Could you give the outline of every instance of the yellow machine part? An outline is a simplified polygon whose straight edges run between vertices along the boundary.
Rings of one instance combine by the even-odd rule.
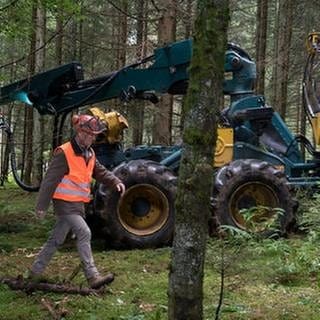
[[[306,41],[306,45],[308,53],[311,54],[315,53],[318,48],[319,48],[320,40],[320,33],[318,32],[313,32],[309,34]]]
[[[233,129],[231,128],[218,128],[217,133],[217,137],[215,153],[214,162],[214,167],[221,167],[226,164],[232,161],[233,157],[233,144],[234,140],[233,135]]]
[[[123,132],[123,130],[129,127],[127,119],[119,113],[114,111],[105,113],[100,109],[96,107],[93,107],[89,109],[89,110],[91,114],[97,117],[103,122],[107,125],[107,131],[105,135],[105,140],[107,141],[100,141],[103,142],[107,142],[111,144],[119,142],[122,140]]]
[[[314,137],[316,145],[320,145],[320,114],[316,114],[315,117],[311,118],[311,121],[313,132]]]
[[[122,138],[122,134],[124,129],[128,128],[128,121],[120,113],[116,112],[110,112],[106,113],[97,107],[93,107],[88,110],[91,114],[97,117],[107,125],[107,131],[105,135],[105,140],[100,142],[107,142],[111,144],[115,143],[120,142]],[[218,137],[217,137],[215,154],[214,161],[214,167],[220,167],[232,161],[233,157],[233,128],[218,128],[217,133]]]

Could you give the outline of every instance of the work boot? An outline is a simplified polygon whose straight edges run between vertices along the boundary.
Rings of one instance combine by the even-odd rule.
[[[88,283],[91,288],[93,289],[97,289],[112,282],[114,279],[114,275],[113,273],[109,273],[105,276],[98,275],[93,277],[89,279],[88,278]]]
[[[45,282],[49,281],[48,280],[46,277],[41,274],[38,274],[31,271],[28,271],[28,272],[27,276],[25,280],[36,283]]]

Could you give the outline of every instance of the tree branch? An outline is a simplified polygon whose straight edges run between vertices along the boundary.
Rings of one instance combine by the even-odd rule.
[[[109,0],[107,0],[108,3],[121,13],[126,16],[133,19],[138,20],[142,20],[137,17],[130,14],[122,9],[111,1]]]
[[[41,50],[45,47],[58,35],[59,35],[69,22],[71,20],[72,16],[73,15],[71,15],[64,24],[61,31],[57,32],[54,33],[44,44],[33,51],[30,54],[22,56],[22,57],[16,60],[9,63],[3,64],[5,65],[0,66],[0,69],[2,69],[9,66],[14,64],[19,63],[24,60],[28,58],[35,53]]]
[[[87,287],[73,286],[69,284],[59,284],[39,282],[32,282],[24,280],[22,276],[18,276],[17,278],[1,278],[0,283],[6,284],[13,290],[18,290],[23,291],[30,294],[35,291],[39,291],[59,293],[74,294],[78,294],[83,296],[96,294],[95,295],[103,292],[103,288],[99,289],[92,289]]]
[[[154,0],[151,0],[151,2],[155,9],[159,12],[160,12],[160,11],[159,7],[155,4]]]
[[[14,0],[12,1],[8,4],[1,8],[0,7],[0,11],[3,11],[7,9],[11,6],[13,6],[20,0]]]

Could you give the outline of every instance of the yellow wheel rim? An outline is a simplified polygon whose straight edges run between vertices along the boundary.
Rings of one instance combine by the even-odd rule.
[[[280,207],[278,198],[274,190],[267,185],[260,182],[249,182],[242,185],[232,194],[229,204],[229,210],[235,223],[239,228],[254,232],[261,232],[273,226],[280,211],[276,209]]]
[[[128,231],[139,236],[150,235],[156,232],[162,228],[168,219],[169,215],[169,203],[167,198],[164,193],[153,185],[145,184],[139,184],[128,188],[123,196],[120,200],[118,207],[118,217],[123,227]]]

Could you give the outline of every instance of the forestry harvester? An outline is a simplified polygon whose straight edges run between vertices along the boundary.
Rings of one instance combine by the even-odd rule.
[[[224,94],[230,96],[230,105],[221,112],[214,163],[214,188],[212,192],[212,226],[228,225],[258,233],[269,234],[274,225],[280,234],[286,234],[295,223],[297,205],[292,194],[293,187],[315,187],[320,181],[320,154],[306,137],[293,135],[277,112],[266,104],[264,96],[255,94],[253,90],[256,74],[255,64],[247,53],[239,47],[229,43],[225,55],[225,67]],[[89,112],[99,117],[108,125],[108,132],[94,148],[100,162],[122,179],[128,189],[120,200],[118,193],[107,189],[104,185],[94,185],[93,190],[93,201],[88,207],[88,218],[116,247],[151,247],[169,244],[172,238],[174,225],[174,202],[177,185],[179,163],[184,146],[140,146],[124,150],[121,146],[121,132],[128,125],[124,117],[116,112],[103,113],[99,108],[90,108]],[[66,116],[72,111],[83,106],[90,106],[109,99],[118,98],[123,101],[139,99],[157,102],[157,94],[169,93],[175,95],[185,94],[188,86],[188,68],[192,54],[192,40],[185,40],[156,49],[153,55],[119,70],[94,79],[85,80],[82,65],[76,61],[2,87],[0,93],[0,103],[5,104],[16,100],[36,108],[41,115],[49,114],[55,117],[55,123],[53,147],[62,143],[61,131]],[[319,56],[319,35],[315,32],[308,37],[309,56],[305,71],[303,84],[305,109],[312,126],[315,144],[320,144],[320,112],[318,82],[313,79],[313,71]],[[36,187],[26,186],[20,179],[16,169],[12,135],[9,127],[2,118],[1,126],[8,134],[11,147],[11,160],[14,175],[18,184],[28,191],[37,191]],[[303,148],[310,153],[309,160],[305,159]]]

